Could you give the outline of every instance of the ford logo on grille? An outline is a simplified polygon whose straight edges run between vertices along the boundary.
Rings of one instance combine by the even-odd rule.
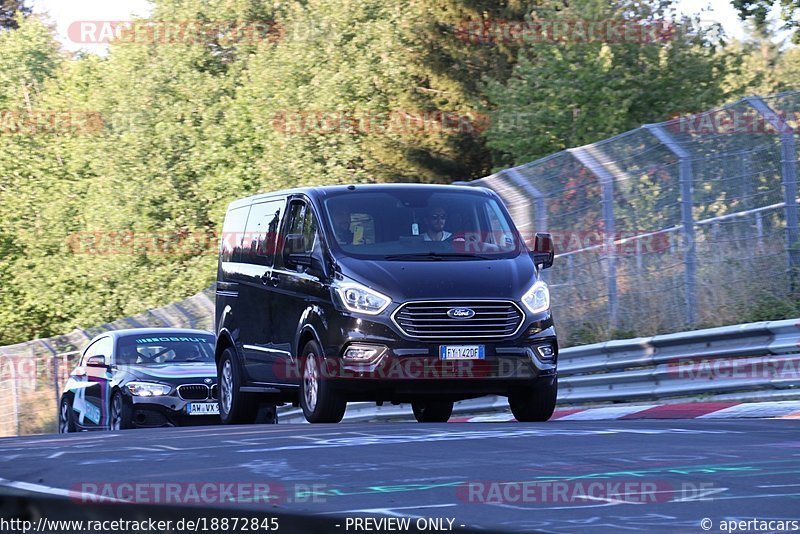
[[[452,308],[447,311],[447,315],[451,318],[456,319],[468,319],[474,317],[476,313],[475,311],[469,308]]]

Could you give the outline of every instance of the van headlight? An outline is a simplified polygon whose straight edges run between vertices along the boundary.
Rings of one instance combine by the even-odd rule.
[[[544,281],[536,281],[533,285],[524,295],[521,300],[531,313],[540,313],[549,309],[550,307],[550,298],[548,286]]]
[[[390,298],[363,285],[353,282],[342,282],[334,285],[334,289],[343,305],[348,311],[371,315],[376,315],[384,311],[391,301]]]
[[[131,394],[137,396],[142,396],[146,397],[151,396],[159,396],[168,395],[172,388],[171,386],[157,383],[133,381],[126,384],[126,386]]]

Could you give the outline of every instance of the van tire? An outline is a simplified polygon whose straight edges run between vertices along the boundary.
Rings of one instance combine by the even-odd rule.
[[[313,339],[304,346],[300,360],[301,364],[301,374],[300,403],[306,420],[310,423],[339,423],[342,419],[346,410],[347,403],[343,396],[333,389],[330,379],[326,380],[323,368],[325,361],[319,346]]]
[[[447,422],[452,414],[454,403],[451,401],[416,401],[412,403],[412,410],[417,421],[422,423],[427,422],[434,423]]]
[[[229,347],[223,352],[218,364],[219,403],[220,415],[223,424],[250,424],[254,422],[258,412],[259,404],[254,397],[239,392],[243,381],[234,349]],[[227,395],[231,397],[226,399]]]
[[[542,382],[531,388],[523,391],[516,391],[509,394],[508,398],[509,406],[515,418],[518,422],[544,422],[549,420],[554,412],[556,404],[558,384],[557,377],[554,377],[551,382]]]

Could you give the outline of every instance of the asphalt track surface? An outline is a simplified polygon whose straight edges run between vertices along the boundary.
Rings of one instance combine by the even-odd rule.
[[[324,425],[275,425],[142,430],[10,438],[0,440],[1,485],[48,493],[98,488],[98,492],[118,491],[122,483],[156,484],[179,483],[184,488],[210,483],[268,484],[270,496],[260,503],[226,502],[232,509],[262,508],[346,518],[450,518],[455,526],[526,532],[649,532],[718,532],[721,520],[800,520],[800,420],[749,419],[721,420],[553,421],[541,424],[501,423],[453,423],[447,424],[379,423]],[[700,528],[704,517],[713,521],[710,531]],[[369,532],[390,532],[373,528]]]

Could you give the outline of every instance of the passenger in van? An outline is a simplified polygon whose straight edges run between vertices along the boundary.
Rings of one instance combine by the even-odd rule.
[[[450,239],[453,234],[444,230],[446,219],[446,213],[444,209],[440,207],[434,207],[429,210],[425,217],[426,231],[423,235],[423,241],[444,241]]]
[[[353,244],[354,233],[351,230],[351,213],[342,207],[335,207],[331,213],[334,225],[334,232],[337,243],[346,245]]]

